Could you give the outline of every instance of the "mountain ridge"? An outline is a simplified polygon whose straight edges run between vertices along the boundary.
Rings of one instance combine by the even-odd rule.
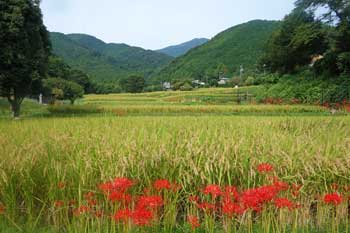
[[[68,65],[81,70],[89,74],[94,81],[110,82],[114,82],[131,75],[135,74],[147,77],[160,67],[170,62],[173,58],[167,55],[138,47],[133,47],[126,44],[107,43],[93,36],[79,33],[66,34],[55,32],[50,33],[53,49],[53,53],[62,58]]]
[[[191,40],[177,45],[168,46],[162,49],[156,50],[157,51],[168,55],[174,57],[178,57],[185,54],[190,50],[194,48],[202,45],[209,41],[209,39],[205,38],[195,38]]]
[[[258,61],[264,50],[265,45],[272,34],[280,25],[280,21],[258,20],[253,20],[248,22],[231,27],[219,33],[208,42],[198,47],[192,49],[187,53],[175,59],[152,76],[152,80],[156,83],[160,81],[185,80],[192,79],[207,80],[208,78],[219,78],[217,73],[224,72],[230,77],[235,75],[239,75],[240,66],[243,65],[244,69],[247,71],[256,69]]]

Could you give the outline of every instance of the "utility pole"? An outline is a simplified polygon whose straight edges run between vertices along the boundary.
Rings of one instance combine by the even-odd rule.
[[[243,65],[241,65],[240,68],[240,78],[242,81],[242,78],[244,71]]]

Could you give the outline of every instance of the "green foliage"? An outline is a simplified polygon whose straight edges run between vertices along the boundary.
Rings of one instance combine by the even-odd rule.
[[[260,62],[260,66],[267,67],[271,72],[290,73],[295,72],[300,67],[302,67],[311,63],[312,55],[323,54],[326,48],[325,41],[325,34],[322,28],[322,23],[314,21],[313,15],[304,11],[296,8],[290,15],[286,16],[282,23],[280,28],[272,35],[267,45],[266,52]]]
[[[130,77],[120,80],[120,85],[125,92],[136,93],[142,92],[145,87],[145,79],[142,77],[134,75],[130,76]]]
[[[184,91],[189,91],[193,90],[193,87],[187,82],[179,88],[181,89],[179,90]]]
[[[45,94],[50,96],[50,95],[55,99],[66,99],[70,100],[71,104],[74,104],[75,100],[79,98],[83,97],[84,91],[83,87],[78,84],[74,82],[65,80],[60,78],[48,78],[43,81],[44,91],[45,89]]]
[[[250,76],[251,77],[248,77],[245,81],[245,85],[248,86],[254,85],[256,81],[255,82],[255,78]]]
[[[71,67],[81,70],[89,75],[94,82],[99,83],[116,82],[121,79],[126,78],[133,74],[144,76],[144,75],[148,76],[155,70],[171,61],[171,57],[160,53],[135,47],[133,47],[123,44],[108,44],[92,36],[81,34],[73,34],[65,35],[61,33],[52,33],[50,34],[53,47],[53,52],[64,59]]]
[[[78,84],[84,88],[84,92],[86,93],[90,93],[95,91],[93,85],[90,80],[89,76],[83,72],[82,71],[73,69],[68,65],[60,58],[56,56],[50,56],[49,61],[48,76],[50,77],[54,77],[63,79],[74,82]]]
[[[108,83],[102,82],[98,82],[93,84],[94,88],[94,92],[97,94],[106,94],[117,93],[121,93],[122,91],[122,89],[119,84],[107,82]]]
[[[266,85],[266,88],[264,92],[259,92],[257,96],[257,101],[262,101],[265,99],[270,98],[281,99],[285,102],[290,102],[293,100],[297,100],[303,103],[316,104],[327,103],[340,103],[344,100],[350,100],[350,81],[347,76],[338,77],[337,79],[333,79],[324,78],[326,79],[315,78],[312,73],[307,72],[294,75],[285,75],[279,79],[278,83],[271,85]]]
[[[255,70],[258,58],[262,55],[263,49],[267,39],[269,38],[271,34],[278,26],[280,22],[270,21],[264,21],[256,20],[229,29],[217,35],[213,39],[201,46],[193,49],[183,56],[179,57],[172,62],[158,73],[152,76],[152,80],[156,83],[163,81],[182,80],[190,78],[191,80],[198,79],[216,85],[214,79],[218,78],[216,71],[217,67],[221,64],[227,67],[227,74],[231,76],[239,73],[240,64],[244,66],[245,70]]]
[[[47,66],[48,56],[50,52],[50,44],[47,30],[43,24],[41,11],[37,1],[27,0],[7,0],[5,1],[0,1],[0,66],[0,94],[8,99],[11,104],[14,117],[18,117],[20,113],[20,106],[24,98],[32,93],[37,93],[40,89],[41,80],[45,75]]]
[[[52,105],[48,106],[48,110],[51,114],[60,115],[78,115],[93,114],[102,113],[104,112],[102,108],[100,108],[97,106],[89,104],[85,105]]]
[[[320,62],[316,67],[316,73],[321,74],[333,76],[338,76],[342,74],[349,74],[349,57],[348,53],[350,52],[350,5],[348,0],[298,0],[296,3],[297,7],[314,12],[320,9],[326,11],[323,15],[323,19],[332,26],[332,33],[329,34],[327,39],[329,43],[329,48],[326,55],[325,60]]]

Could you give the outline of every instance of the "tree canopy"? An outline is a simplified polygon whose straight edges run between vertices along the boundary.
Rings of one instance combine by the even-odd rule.
[[[36,93],[40,90],[41,84],[41,80],[46,74],[48,61],[48,57],[50,53],[50,47],[49,35],[43,23],[41,11],[39,5],[39,1],[31,0],[1,0],[0,4],[0,92],[1,96],[6,97],[11,105],[14,117],[19,117],[20,113],[20,106],[24,98],[32,93]]]
[[[137,93],[142,92],[145,86],[145,80],[144,78],[140,76],[133,75],[129,77],[121,80],[120,83],[120,84],[124,91],[132,93]]]

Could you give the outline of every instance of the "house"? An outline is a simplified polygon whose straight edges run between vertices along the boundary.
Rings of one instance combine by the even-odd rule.
[[[168,90],[172,89],[171,88],[171,83],[169,82],[163,82],[162,87],[163,85],[163,89]]]
[[[206,83],[199,80],[193,80],[192,83],[193,84],[196,86],[205,86],[206,84]]]
[[[229,80],[228,78],[220,78],[219,82],[218,80],[218,85],[224,85],[228,84]]]

